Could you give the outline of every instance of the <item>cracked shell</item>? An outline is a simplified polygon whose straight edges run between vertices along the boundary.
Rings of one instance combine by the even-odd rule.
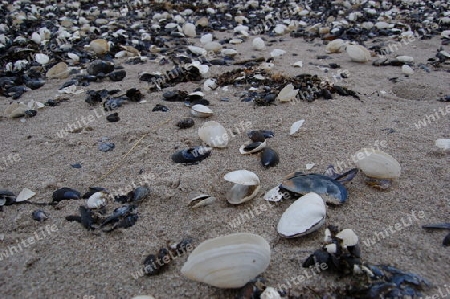
[[[249,281],[266,270],[270,262],[270,246],[266,240],[259,235],[248,233],[237,233],[219,237],[205,241],[196,247],[196,248],[189,256],[187,261],[181,269],[181,273],[186,277],[194,281],[206,283],[212,286],[225,289],[232,288],[239,288],[245,285]]]

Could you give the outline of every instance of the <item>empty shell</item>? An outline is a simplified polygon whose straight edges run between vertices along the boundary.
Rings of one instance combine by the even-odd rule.
[[[308,234],[320,228],[325,223],[326,211],[326,207],[322,198],[317,193],[311,192],[297,199],[283,214],[278,224],[277,230],[279,234],[287,238],[298,237]]]
[[[233,183],[234,183],[233,187],[227,192],[227,199],[230,204],[240,204],[244,202],[248,201],[252,199],[256,196],[260,189],[260,180],[256,174],[247,170],[238,170],[236,171],[230,172],[225,175],[224,179]]]
[[[229,137],[225,128],[219,123],[215,121],[204,122],[203,127],[199,127],[198,134],[201,140],[205,142],[208,146],[220,148],[224,148],[228,145]]]
[[[181,273],[186,277],[192,280],[209,284],[209,285],[221,288],[238,288],[243,286],[249,281],[266,270],[270,262],[270,246],[266,240],[258,235],[247,233],[236,233],[208,240],[200,244],[189,256],[187,261],[181,269]]]

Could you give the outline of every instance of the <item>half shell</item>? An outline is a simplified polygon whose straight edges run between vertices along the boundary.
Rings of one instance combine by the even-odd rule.
[[[181,273],[186,277],[192,280],[209,284],[209,285],[221,288],[239,288],[243,286],[258,275],[265,271],[270,262],[270,246],[267,241],[258,235],[247,233],[236,233],[208,240],[200,244],[189,256],[187,261],[181,269]]]
[[[388,179],[399,178],[401,171],[401,166],[393,157],[386,153],[381,151],[376,150],[372,148],[363,148],[353,156],[357,158],[356,164],[366,176],[379,179]]]
[[[196,117],[204,118],[211,117],[209,116],[213,115],[213,111],[206,106],[199,104],[197,104],[191,107],[191,114]]]
[[[247,170],[239,170],[227,173],[224,177],[224,179],[235,184],[233,186],[227,193],[227,199],[230,204],[240,204],[244,202],[248,201],[252,199],[256,196],[260,189],[260,180],[256,174]]]
[[[213,147],[222,148],[227,147],[229,139],[226,129],[219,123],[215,121],[210,121],[204,123],[202,127],[199,128],[198,132],[199,138],[203,141],[209,146]]]
[[[206,194],[203,194],[196,196],[189,201],[188,207],[190,207],[194,209],[204,206],[209,205],[216,201],[216,198],[208,195]]]
[[[242,145],[239,150],[241,154],[248,154],[255,153],[260,151],[266,147],[266,141],[262,142],[260,141],[256,142],[248,142]]]
[[[320,228],[325,223],[326,211],[326,207],[322,198],[317,193],[311,192],[297,199],[283,214],[278,224],[277,230],[279,234],[287,238],[298,237],[308,234]]]

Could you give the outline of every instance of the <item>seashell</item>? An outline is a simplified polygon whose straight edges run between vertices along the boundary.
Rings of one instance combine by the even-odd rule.
[[[198,61],[193,61],[191,65],[194,67],[195,67],[199,70],[200,74],[204,75],[208,73],[209,69],[208,65],[203,65]]]
[[[249,27],[244,25],[240,25],[236,26],[233,30],[235,33],[239,33],[243,35],[248,35]]]
[[[213,41],[213,35],[211,33],[207,33],[209,34],[206,34],[202,36],[201,36],[200,40],[201,44],[204,44],[202,45],[209,43]]]
[[[184,129],[192,127],[195,123],[193,119],[191,118],[184,118],[176,123],[176,127],[177,125],[180,129]]]
[[[215,90],[217,87],[217,85],[216,80],[212,79],[207,79],[204,83],[204,90],[207,91]]]
[[[235,38],[228,41],[230,42],[228,43],[233,44],[242,44],[243,40],[238,38]]]
[[[41,222],[46,220],[49,218],[43,210],[36,210],[32,212],[32,218],[33,220]]]
[[[90,50],[92,50],[95,54],[100,55],[105,54],[110,51],[110,44],[107,40],[103,39],[98,39],[91,41],[89,45]]]
[[[403,71],[401,72],[407,75],[410,75],[414,73],[414,70],[408,65],[403,65],[401,69]]]
[[[265,271],[270,262],[270,246],[267,241],[258,235],[247,233],[237,233],[219,237],[205,241],[196,247],[189,256],[187,261],[181,269],[181,273],[186,277],[195,281],[202,282],[220,288],[239,288],[243,286],[258,275]]]
[[[68,65],[64,62],[59,62],[59,63],[55,65],[47,71],[46,76],[47,78],[54,79],[63,79],[69,77],[69,69]]]
[[[199,162],[205,159],[210,155],[212,149],[213,148],[209,147],[197,146],[199,147],[193,147],[183,150],[179,151],[172,155],[172,159],[175,163],[194,164]]]
[[[201,55],[201,56],[205,56],[207,53],[207,51],[205,49],[195,46],[190,45],[186,48],[188,48],[188,50],[194,54]]]
[[[298,194],[305,194],[309,192],[314,192],[323,195],[327,195],[326,199],[327,203],[337,205],[345,203],[347,199],[348,195],[347,190],[340,182],[333,179],[327,176],[319,174],[304,174],[300,172],[296,172],[286,177],[280,186],[280,191],[287,191],[291,193]]]
[[[284,237],[288,238],[299,237],[308,234],[317,230],[325,223],[326,213],[326,206],[321,196],[314,192],[310,192],[296,200],[293,204],[292,203],[282,215],[277,227],[278,233]]]
[[[280,102],[288,102],[292,100],[297,96],[298,92],[299,91],[294,88],[293,84],[288,84],[280,91],[277,98],[278,98]]]
[[[207,27],[209,23],[209,21],[207,17],[202,17],[196,21],[196,26]]]
[[[209,205],[216,201],[216,198],[205,194],[201,194],[191,199],[188,205],[188,207],[190,207],[194,209],[204,206]]]
[[[242,145],[239,149],[240,153],[243,154],[250,154],[255,153],[260,151],[267,146],[265,141],[261,142],[262,141],[258,141],[256,142],[248,142]]]
[[[414,58],[411,56],[398,56],[397,55],[396,60],[403,62],[414,62]]]
[[[390,24],[386,22],[380,21],[381,22],[377,22],[375,25],[376,28],[379,29],[387,29],[391,27],[391,25]]]
[[[150,193],[150,189],[145,185],[144,186],[140,186],[131,191],[127,194],[128,198],[130,198],[130,202],[140,202],[147,198]]]
[[[86,207],[90,209],[95,209],[100,208],[106,205],[106,193],[104,192],[96,192],[90,196],[86,201]]]
[[[69,53],[67,54],[70,59],[75,63],[78,63],[80,61],[80,57],[77,54],[73,53]]]
[[[274,288],[269,286],[270,287],[266,287],[264,291],[261,295],[260,298],[263,299],[282,299],[282,298],[278,291]]]
[[[305,121],[304,119],[298,121],[293,123],[290,128],[290,133],[288,134],[292,135],[296,133],[297,131],[298,133],[298,131]]]
[[[355,162],[358,168],[367,176],[372,178],[383,179],[388,179],[399,178],[401,171],[401,166],[393,157],[386,153],[381,151],[376,150],[372,148],[364,148],[353,155],[358,160]]]
[[[363,63],[369,61],[371,56],[370,52],[364,47],[360,45],[348,45],[347,48],[347,53],[351,59],[351,61]]]
[[[303,65],[302,61],[298,61],[294,63],[290,65],[293,65],[291,66],[302,68],[303,66]]]
[[[218,52],[222,49],[222,45],[218,42],[213,41],[205,44],[204,45],[205,50],[215,52],[217,53]]]
[[[10,205],[16,202],[16,196],[10,191],[2,189],[0,189],[0,206],[6,205]]]
[[[315,165],[315,163],[307,163],[305,166],[306,170],[311,170]]]
[[[276,49],[272,50],[270,54],[272,58],[273,57],[275,58],[278,57],[279,57],[287,53],[285,52],[287,51],[280,49]]]
[[[37,53],[36,55],[35,53],[35,59],[38,63],[42,65],[46,65],[50,60],[49,56],[45,54],[41,53]]]
[[[21,117],[25,115],[25,111],[29,110],[29,109],[24,103],[18,102],[12,102],[5,110],[5,115],[10,118],[16,118]]]
[[[191,107],[191,114],[196,117],[202,118],[206,118],[211,116],[213,115],[213,111],[206,106],[199,104],[197,104]]]
[[[352,229],[344,229],[334,236],[342,240],[342,245],[345,249],[346,248],[349,246],[354,246],[358,244],[359,239],[358,237]]]
[[[237,171],[230,172],[225,175],[224,179],[235,184],[233,186],[227,193],[227,199],[230,204],[239,204],[243,203],[252,199],[256,196],[260,189],[260,180],[256,174],[247,170],[235,170]]]
[[[36,195],[36,193],[27,188],[23,188],[22,190],[17,197],[15,201],[16,202],[21,202],[26,201],[31,198],[35,195]]]
[[[39,33],[35,32],[33,32],[31,38],[31,40],[35,42],[38,45],[42,44],[41,43],[41,38]]]
[[[254,49],[260,51],[265,49],[266,48],[264,40],[260,37],[256,37],[255,39],[254,37],[252,44]]]
[[[260,134],[262,134],[262,138],[266,139],[275,137],[274,136],[274,132],[273,131],[265,130],[260,130],[256,131],[251,131],[247,133],[247,136],[255,142],[258,141],[263,141],[260,136]]]
[[[97,76],[99,73],[107,74],[114,71],[114,63],[106,61],[98,60],[94,60],[94,61],[90,63],[86,70],[89,75]]]
[[[279,35],[283,35],[286,31],[287,30],[287,26],[283,24],[277,24],[273,30],[273,32]]]
[[[265,193],[264,199],[268,201],[273,201],[275,202],[280,201],[283,199],[283,195],[280,191],[280,186],[276,186]]]
[[[342,53],[345,48],[345,42],[341,39],[335,39],[327,44],[326,48],[326,52],[329,53]]]
[[[122,81],[126,76],[126,71],[124,70],[117,70],[119,71],[115,71],[108,74],[109,79],[112,81]]]
[[[224,56],[233,57],[237,55],[239,53],[236,50],[232,49],[222,49],[221,51],[221,55]]]
[[[435,146],[444,150],[444,151],[450,149],[450,139],[437,139],[435,142]]]
[[[265,168],[276,166],[279,162],[279,157],[277,152],[271,148],[270,147],[266,147],[262,150],[261,157],[261,163]]]
[[[183,26],[183,33],[188,37],[196,37],[197,33],[196,32],[196,28],[194,24],[190,23],[185,23]]]
[[[199,128],[198,132],[199,138],[203,141],[209,146],[213,147],[222,148],[227,147],[229,139],[226,129],[219,123],[215,121],[210,121],[204,123],[202,127]]]
[[[64,187],[65,188],[61,188],[53,192],[53,202],[58,202],[63,200],[80,199],[81,197],[81,193],[75,190],[70,188]]]

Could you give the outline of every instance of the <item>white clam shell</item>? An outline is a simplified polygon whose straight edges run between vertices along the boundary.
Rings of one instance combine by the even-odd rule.
[[[259,51],[264,50],[266,46],[265,47],[265,43],[264,41],[261,37],[257,37],[253,39],[252,45],[254,49]]]
[[[205,91],[209,91],[214,90],[218,87],[217,86],[216,80],[212,79],[209,79],[205,80],[203,87]]]
[[[258,193],[260,189],[260,180],[256,174],[247,170],[239,170],[227,173],[224,177],[224,179],[235,184],[233,186],[226,194],[227,200],[230,204],[240,204],[250,200],[254,198]]]
[[[202,127],[199,128],[198,133],[199,137],[209,146],[213,147],[222,148],[227,147],[229,139],[226,129],[219,123],[215,121],[210,121],[204,123]]]
[[[196,35],[196,26],[194,24],[190,23],[185,23],[183,26],[183,32],[186,36],[191,37],[195,37]]]
[[[340,39],[335,39],[327,44],[326,48],[326,52],[329,53],[338,53],[343,52],[344,48],[345,50],[345,45],[344,40]]]
[[[403,65],[401,69],[403,71],[401,72],[407,75],[410,75],[414,73],[414,70],[408,65]]]
[[[87,208],[94,209],[103,207],[106,203],[105,195],[107,195],[103,192],[95,192],[94,194],[89,197],[86,201],[86,204]]]
[[[413,62],[414,60],[415,59],[411,56],[406,56],[402,55],[404,56],[398,56],[395,58],[399,61],[404,62]]]
[[[435,142],[436,147],[440,148],[444,150],[446,150],[450,149],[450,139],[437,139]]]
[[[212,114],[213,116],[213,111],[206,106],[199,104],[197,104],[191,107],[191,114],[196,117],[202,118],[206,118],[211,116]]]
[[[209,34],[206,34],[202,36],[201,36],[200,40],[201,44],[206,44],[213,41],[213,35],[211,33],[207,33]]]
[[[277,227],[278,233],[287,238],[303,236],[312,232],[320,228],[325,223],[326,211],[326,207],[321,196],[314,192],[310,192],[296,200],[282,215]]]
[[[222,49],[221,51],[221,55],[224,56],[233,57],[237,55],[238,53],[239,52],[234,49]]]
[[[298,92],[299,91],[294,88],[293,84],[288,84],[280,91],[277,98],[278,98],[280,102],[288,102],[292,100],[297,96]]]
[[[209,52],[209,51],[218,52],[222,49],[222,45],[219,42],[213,41],[212,42],[206,43],[204,46],[205,49]]]
[[[360,45],[348,45],[347,48],[347,53],[351,59],[352,61],[357,62],[363,63],[369,61],[371,56],[369,50],[364,47]]]
[[[196,46],[189,45],[188,48],[188,50],[195,54],[202,55],[206,55],[207,53],[208,52],[204,49]]]
[[[290,128],[290,133],[288,134],[292,135],[296,133],[301,127],[305,121],[306,120],[302,119],[298,121],[293,123]]]
[[[43,65],[47,64],[50,60],[49,56],[45,54],[42,53],[38,53],[35,55],[35,59],[39,64]]]
[[[302,68],[303,66],[303,62],[301,61],[296,61],[295,63],[291,64],[292,66]]]
[[[363,171],[365,175],[369,177],[382,179],[386,179],[399,178],[401,171],[401,166],[393,157],[386,153],[381,151],[376,150],[372,148],[363,148],[355,154],[357,167]]]
[[[358,237],[352,229],[343,229],[343,230],[339,232],[336,236],[337,238],[341,239],[344,247],[350,246],[354,246],[359,242],[359,238]]]
[[[266,240],[257,235],[249,233],[236,233],[208,240],[200,244],[196,248],[189,256],[187,261],[181,269],[181,273],[186,277],[194,281],[203,282],[215,287],[227,289],[230,288],[239,288],[245,285],[249,281],[266,270],[270,262],[270,246]]]
[[[279,57],[287,53],[285,52],[287,51],[280,49],[276,49],[272,50],[270,54],[272,58],[273,57],[275,58],[278,57]]]

